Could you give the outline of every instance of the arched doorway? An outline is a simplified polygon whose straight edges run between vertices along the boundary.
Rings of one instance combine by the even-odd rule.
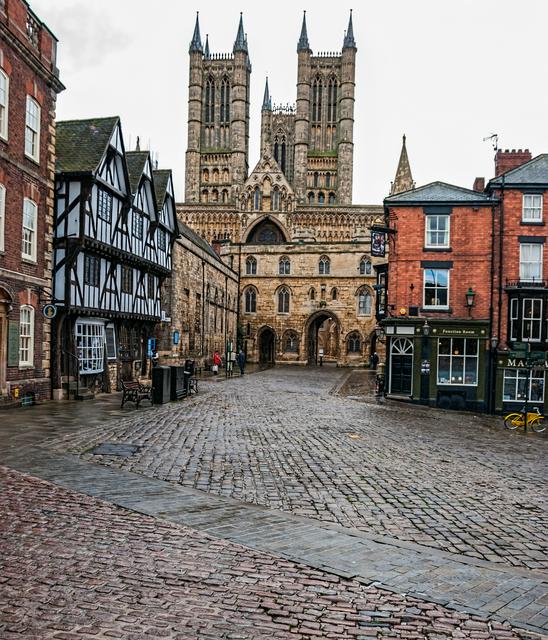
[[[269,327],[263,327],[259,332],[258,340],[259,352],[259,363],[265,365],[270,364],[274,364],[275,354],[275,332]]]
[[[332,312],[326,311],[318,311],[308,319],[306,336],[307,340],[307,365],[314,365],[318,364],[322,355],[322,362],[337,362],[339,355],[339,322],[337,317]]]
[[[398,338],[392,341],[390,351],[390,393],[398,395],[411,395],[412,391],[413,350],[413,342],[407,338]]]

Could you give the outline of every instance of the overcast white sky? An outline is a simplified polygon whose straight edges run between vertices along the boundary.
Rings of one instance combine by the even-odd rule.
[[[67,88],[58,99],[58,120],[116,115],[121,115],[126,144],[140,136],[143,144],[159,154],[159,167],[173,169],[178,201],[184,196],[188,69],[188,48],[194,27],[195,13],[198,9],[203,39],[209,33],[211,52],[230,52],[235,38],[239,13],[243,10],[252,64],[250,170],[257,163],[259,151],[260,111],[266,73],[274,102],[295,102],[296,50],[303,9],[307,9],[308,36],[313,52],[340,50],[351,6],[354,10],[354,30],[358,49],[356,77],[354,203],[380,203],[387,194],[399,157],[402,133],[406,133],[412,172],[418,186],[438,179],[471,188],[475,176],[493,176],[493,149],[482,138],[496,131],[501,148],[530,148],[534,156],[548,151],[546,68],[548,0],[417,0],[317,1],[304,5],[287,0],[269,3],[253,0],[196,2],[171,0],[30,0],[31,7],[59,38],[58,61],[62,80]]]

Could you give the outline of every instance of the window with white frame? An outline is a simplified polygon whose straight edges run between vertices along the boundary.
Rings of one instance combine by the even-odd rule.
[[[449,304],[449,269],[424,269],[424,307],[436,307],[447,308]]]
[[[358,293],[358,315],[362,316],[365,315],[371,315],[372,307],[372,297],[370,292],[365,288],[361,288]]]
[[[5,231],[4,233],[5,225],[5,209],[6,193],[6,189],[4,185],[0,183],[0,252],[4,250],[4,245]]]
[[[508,402],[533,401],[544,402],[544,370],[533,370],[508,368],[504,370],[503,401]]]
[[[478,339],[452,338],[440,338],[438,341],[438,371],[437,380],[438,384],[451,385],[477,386],[478,370],[478,363],[479,343]]]
[[[37,207],[36,203],[26,197],[23,202],[22,244],[22,257],[31,260],[36,260],[36,241],[37,211]]]
[[[26,109],[25,134],[25,155],[35,161],[39,163],[40,139],[40,124],[41,110],[39,105],[31,96],[27,96]]]
[[[426,215],[425,236],[425,247],[442,248],[449,247],[450,231],[450,215]]]
[[[510,300],[510,340],[515,341],[519,340],[519,298],[514,298]]]
[[[8,136],[8,119],[9,97],[9,78],[5,72],[0,69],[0,137],[7,140]]]
[[[79,370],[81,375],[99,373],[104,370],[105,334],[104,322],[82,321],[77,321],[75,327],[75,335],[77,355],[79,360]]]
[[[543,271],[542,267],[543,259],[543,245],[540,243],[529,243],[525,242],[520,244],[520,280],[528,282],[541,282],[543,275]]]
[[[522,335],[521,337],[522,341],[531,342],[541,342],[542,324],[542,299],[538,298],[524,298],[522,302]]]
[[[19,336],[19,367],[26,367],[33,366],[34,350],[34,318],[35,312],[33,307],[24,304],[20,309]]]
[[[523,194],[522,219],[523,222],[542,222],[543,210],[543,194]]]
[[[103,189],[99,188],[98,191],[98,198],[97,213],[99,218],[110,223],[112,215],[113,201],[112,195]]]

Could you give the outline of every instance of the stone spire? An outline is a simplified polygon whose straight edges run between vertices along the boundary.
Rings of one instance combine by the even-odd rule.
[[[348,26],[347,30],[345,34],[343,45],[343,49],[352,48],[356,49],[356,43],[354,38],[353,29],[352,14],[352,10],[350,10],[350,14]]]
[[[395,195],[402,192],[414,189],[415,185],[413,180],[409,161],[406,146],[406,136],[403,134],[403,143],[395,179],[391,184],[390,195]]]
[[[193,35],[191,43],[190,42],[189,52],[198,52],[202,53],[203,49],[201,40],[199,22],[199,12],[197,12],[195,26]]]
[[[210,51],[209,47],[208,34],[206,34],[206,40],[204,50],[204,56],[205,58],[209,58],[210,56]]]
[[[306,11],[304,11],[301,32],[300,37],[298,42],[297,51],[303,51],[310,50],[310,48],[307,34],[306,17]]]
[[[243,17],[241,12],[240,17],[238,29],[236,38],[233,49],[233,52],[242,51],[246,53],[248,52],[247,43],[247,39],[245,35],[243,24]]]
[[[262,109],[264,111],[271,111],[272,109],[272,104],[270,95],[269,90],[268,77],[266,77],[266,80],[263,100]]]

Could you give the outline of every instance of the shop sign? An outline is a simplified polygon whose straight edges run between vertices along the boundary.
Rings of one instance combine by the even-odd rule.
[[[486,338],[487,333],[485,328],[473,327],[432,327],[432,335],[447,337],[461,337],[482,338]]]
[[[498,366],[504,368],[515,368],[519,369],[540,368],[548,368],[548,363],[546,360],[546,355],[544,352],[523,354],[519,352],[511,352],[498,358]]]

